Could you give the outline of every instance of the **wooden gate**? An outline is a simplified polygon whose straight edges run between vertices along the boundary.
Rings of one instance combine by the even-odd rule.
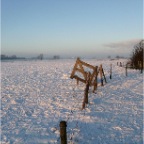
[[[99,68],[97,67],[99,66],[93,66],[81,60],[79,59],[81,58],[77,58],[76,62],[73,69],[70,77],[71,79],[75,78],[77,80],[77,84],[80,82],[78,81],[85,83],[85,85],[87,81],[89,76],[89,85],[92,86],[93,86],[93,93],[96,90],[97,86],[97,81],[98,73],[100,73],[101,81],[103,86],[103,78],[101,77],[104,77],[106,83],[106,80],[102,66],[101,64]],[[84,70],[84,66],[92,70],[91,71],[90,73],[90,71],[86,71]],[[78,77],[80,76],[76,75],[77,72],[81,73],[84,76],[82,77]]]

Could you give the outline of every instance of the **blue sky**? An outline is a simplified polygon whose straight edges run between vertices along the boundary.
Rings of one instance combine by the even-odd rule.
[[[143,38],[143,0],[1,0],[1,27],[2,45],[1,52],[2,54],[11,55],[15,54],[19,56],[31,57],[36,56],[42,52],[46,58],[48,56],[59,55],[62,57],[74,57],[78,56],[83,57],[106,57],[110,55],[113,56],[119,55],[124,56],[129,56],[133,48],[133,45]]]

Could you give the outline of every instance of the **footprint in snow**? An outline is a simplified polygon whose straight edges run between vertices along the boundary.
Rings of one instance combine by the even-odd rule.
[[[31,109],[32,110],[28,110],[24,113],[28,116],[31,116],[32,115],[34,111]]]

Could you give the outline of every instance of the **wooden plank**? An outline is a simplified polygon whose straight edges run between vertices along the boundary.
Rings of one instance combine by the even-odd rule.
[[[75,73],[79,60],[77,59],[73,69],[70,77],[72,80]]]
[[[94,85],[93,92],[97,89],[97,81],[98,71],[98,67],[96,66],[95,74],[96,72],[95,77],[93,84]]]
[[[95,69],[94,69],[92,74],[90,78],[90,83],[92,83],[93,79],[96,74],[97,68],[97,67],[96,65]]]
[[[99,68],[100,76],[101,80],[102,78],[102,63]]]
[[[87,63],[82,61],[83,60],[78,59],[78,60],[81,64],[94,70],[95,68],[95,67]]]
[[[101,86],[103,86],[103,82],[102,75],[102,63],[99,68],[100,75],[101,81]]]
[[[86,80],[85,80],[81,78],[76,75],[74,75],[73,78],[74,78],[78,81],[81,81],[82,83],[86,83]],[[95,85],[94,81],[93,83],[90,83],[90,86],[94,86]]]
[[[102,67],[102,72],[104,77],[105,83],[107,83],[106,78]]]
[[[74,70],[77,71],[83,74],[85,72],[81,69],[77,68]]]
[[[105,82],[107,82],[106,79],[102,66],[102,63],[98,69],[98,66],[95,66],[95,67],[87,63],[80,60],[80,58],[77,58],[76,62],[71,75],[71,78],[75,78],[77,81],[77,85],[79,81],[86,84],[88,72],[85,71],[83,66],[85,66],[93,70],[91,75],[90,71],[89,73],[89,77],[90,77],[89,81],[89,85],[91,86],[95,86],[93,88],[93,93],[97,88],[98,84],[97,80],[98,74],[100,74],[101,82],[102,87],[103,85],[103,80],[104,78]],[[81,78],[77,75],[74,73],[79,72],[83,75],[83,78]],[[110,70],[110,73],[112,73],[112,70]]]
[[[84,83],[86,83],[86,80],[83,79],[78,77],[79,76],[75,75],[72,77],[76,79],[79,81],[80,81]]]
[[[86,81],[87,75],[87,73],[85,72],[83,67],[81,63],[79,63],[79,65],[82,71],[81,73],[82,73]]]
[[[67,144],[67,130],[66,132],[67,122],[65,121],[61,121],[59,127],[60,125],[60,132],[61,144]]]

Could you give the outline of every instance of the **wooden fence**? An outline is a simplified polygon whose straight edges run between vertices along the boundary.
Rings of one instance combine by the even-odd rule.
[[[107,82],[106,79],[103,68],[102,69],[102,65],[98,66],[100,67],[96,66],[93,66],[81,60],[79,59],[81,58],[77,58],[76,62],[72,71],[70,78],[72,78],[73,80],[73,78],[77,80],[77,84],[79,84],[79,81],[86,84],[87,82],[87,78],[89,74],[89,86],[93,86],[93,92],[97,89],[98,81],[97,82],[98,74],[100,74],[101,82],[102,87],[103,85],[103,80],[104,78],[105,82]],[[91,69],[92,72],[88,71],[87,71],[83,68],[86,67],[90,69]],[[80,73],[84,76],[82,77],[78,76],[76,73]]]

